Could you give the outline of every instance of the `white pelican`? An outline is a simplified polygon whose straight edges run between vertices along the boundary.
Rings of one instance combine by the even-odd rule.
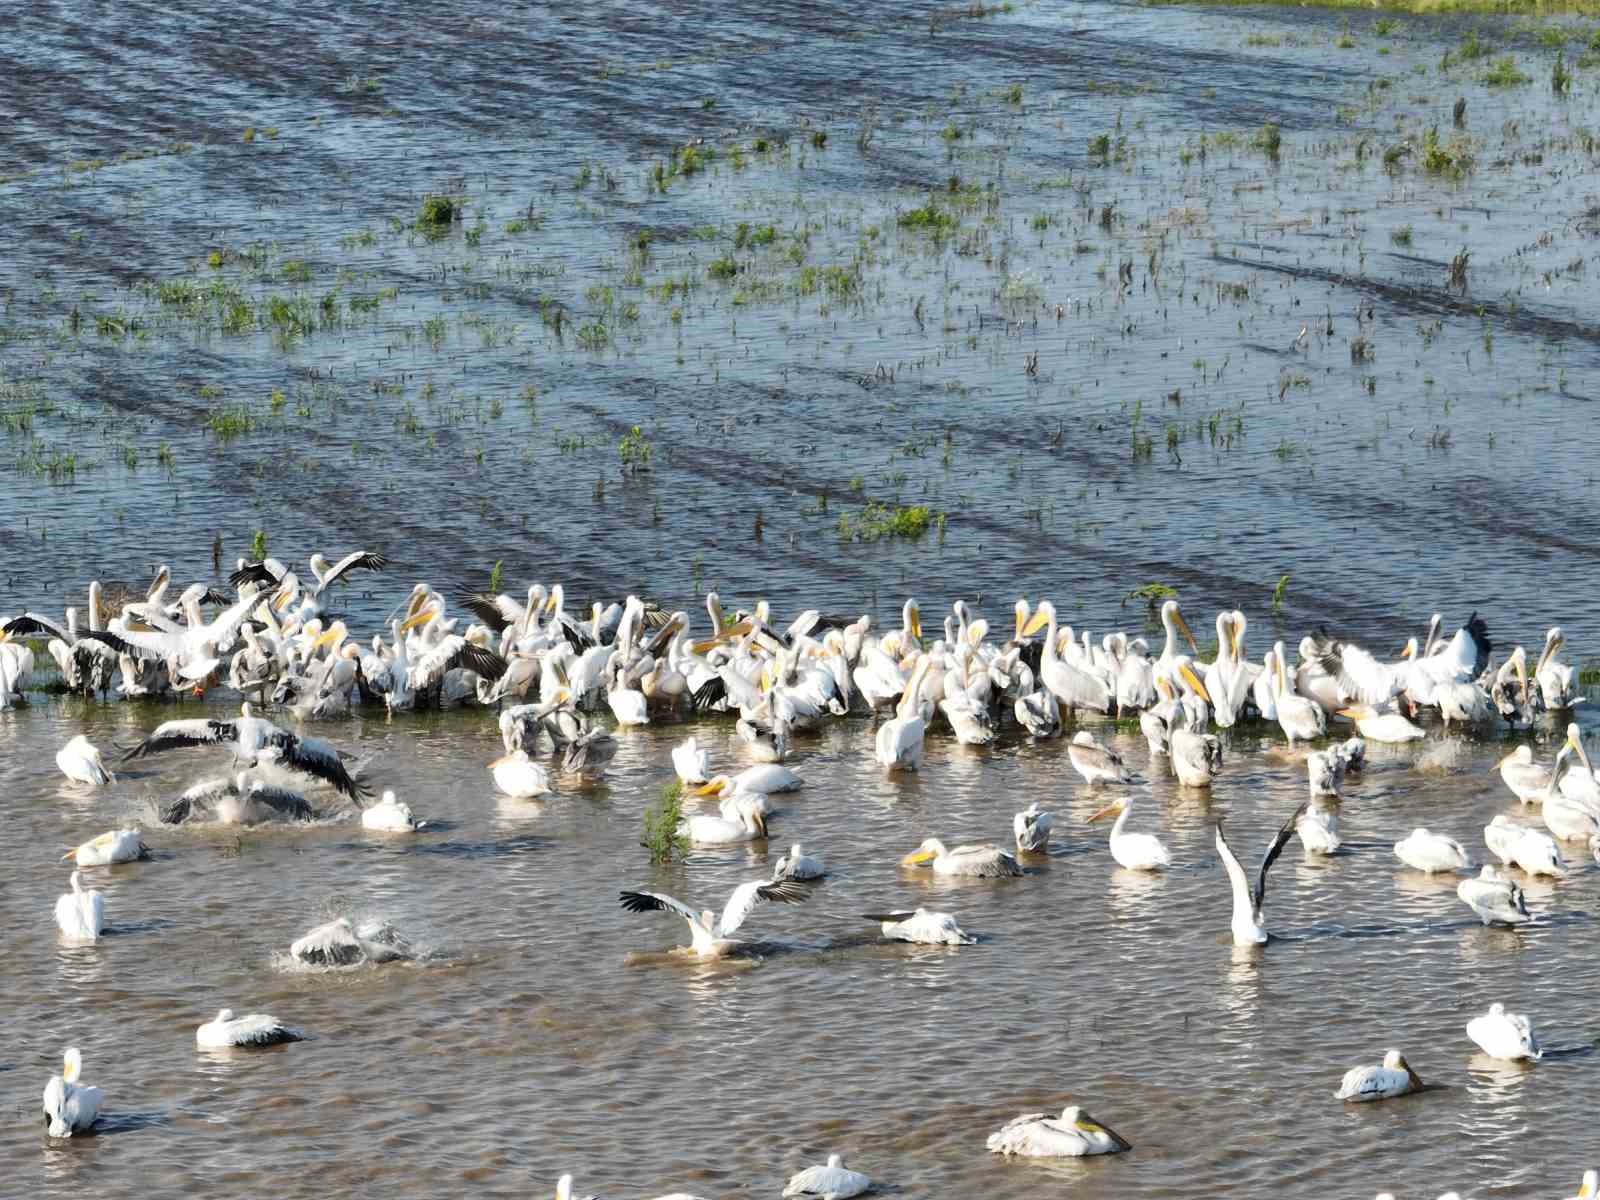
[[[786,881],[774,882],[757,880],[739,885],[731,894],[719,918],[712,910],[696,911],[674,897],[652,892],[624,891],[620,893],[622,907],[630,912],[665,911],[675,912],[688,922],[692,940],[689,952],[699,957],[714,958],[723,956],[738,945],[731,937],[744,923],[760,901],[799,903],[809,898],[810,890],[796,883]]]
[[[1577,1194],[1568,1200],[1592,1200],[1596,1197],[1600,1197],[1600,1172],[1590,1169],[1584,1172],[1580,1188]]]
[[[1167,599],[1160,608],[1160,619],[1164,632],[1164,641],[1162,650],[1156,661],[1159,666],[1168,666],[1180,653],[1177,640],[1179,631],[1188,643],[1192,654],[1198,656],[1199,648],[1193,633],[1182,614],[1178,602],[1174,599]]]
[[[1304,851],[1311,854],[1327,855],[1336,852],[1342,844],[1337,831],[1337,815],[1333,808],[1313,801],[1308,803],[1297,819],[1295,828],[1300,838]]]
[[[1251,696],[1262,720],[1268,722],[1276,722],[1278,718],[1276,700],[1280,681],[1278,669],[1279,660],[1275,650],[1269,649],[1263,657],[1261,670],[1251,685]]]
[[[765,818],[757,802],[765,799],[763,794],[732,796],[720,815],[698,814],[685,817],[677,831],[698,846],[728,845],[763,840],[768,836]]]
[[[1169,753],[1171,731],[1184,714],[1180,703],[1169,680],[1164,674],[1155,676],[1153,686],[1158,701],[1139,713],[1140,729],[1146,739],[1149,752],[1152,757],[1163,756]]]
[[[954,917],[947,913],[931,911],[920,907],[913,911],[902,911],[880,914],[865,914],[863,919],[880,922],[882,935],[888,939],[923,944],[962,945],[975,944],[977,940],[960,929]]]
[[[1232,901],[1231,932],[1235,946],[1251,946],[1265,943],[1269,936],[1262,923],[1265,888],[1268,871],[1296,830],[1298,821],[1309,806],[1308,802],[1297,809],[1279,829],[1263,856],[1254,888],[1250,886],[1243,869],[1228,843],[1223,828],[1223,821],[1219,819],[1216,826],[1215,843],[1231,885]]]
[[[290,953],[294,958],[309,965],[338,967],[406,960],[413,958],[409,944],[392,926],[379,922],[366,922],[356,928],[348,918],[342,917],[310,930],[290,946]]]
[[[104,765],[100,751],[92,745],[85,735],[80,734],[71,739],[56,755],[56,762],[60,770],[69,780],[94,786],[104,786],[115,782],[115,777]]]
[[[825,874],[825,869],[821,860],[815,856],[806,854],[799,843],[795,843],[788,854],[780,858],[775,865],[772,878],[774,882],[783,880],[806,881],[821,879]]]
[[[1502,1003],[1494,1002],[1486,1014],[1473,1018],[1465,1026],[1468,1037],[1489,1057],[1504,1060],[1516,1060],[1525,1059],[1537,1061],[1542,1057],[1542,1051],[1527,1016],[1508,1012]]]
[[[1100,821],[1113,815],[1117,818],[1110,832],[1109,845],[1111,855],[1119,865],[1131,870],[1161,870],[1171,864],[1171,855],[1163,843],[1154,834],[1125,832],[1124,827],[1129,819],[1132,807],[1131,802],[1124,797],[1117,799],[1088,818],[1090,822]]]
[[[1470,868],[1472,864],[1463,846],[1454,839],[1419,827],[1394,845],[1394,854],[1406,865],[1429,874]]]
[[[1373,741],[1398,744],[1425,738],[1425,731],[1395,710],[1379,711],[1370,705],[1360,704],[1338,710],[1338,714],[1354,720],[1362,738]]]
[[[316,553],[309,558],[310,573],[316,581],[315,587],[301,589],[306,602],[305,613],[308,617],[320,612],[322,599],[331,585],[345,580],[348,573],[355,570],[379,571],[387,565],[387,560],[381,553],[358,551],[349,554],[330,567],[324,554]],[[285,565],[277,559],[266,558],[259,561],[242,563],[228,578],[230,586],[239,588],[248,583],[282,585],[285,578],[294,578]]]
[[[70,892],[59,896],[55,908],[55,918],[62,935],[70,939],[92,941],[97,939],[104,925],[104,896],[99,890],[85,891],[82,886],[80,872],[74,869],[70,877]]]
[[[1093,734],[1086,730],[1079,730],[1068,746],[1069,761],[1090,786],[1101,782],[1120,783],[1130,783],[1134,777],[1126,768],[1121,757],[1097,741]]]
[[[235,720],[198,719],[169,721],[161,724],[148,738],[124,754],[124,761],[187,746],[216,745],[230,748],[236,760],[253,765],[261,759],[282,767],[319,778],[347,796],[358,797],[363,790],[347,771],[337,750],[319,739],[302,738],[252,714],[251,704],[241,704],[241,717]]]
[[[831,1153],[825,1165],[809,1167],[791,1176],[782,1194],[784,1197],[817,1196],[829,1200],[847,1200],[871,1189],[872,1183],[868,1175],[844,1168],[841,1155]]]
[[[1051,601],[1041,601],[1027,631],[1029,635],[1035,632],[1042,620],[1048,627],[1039,668],[1039,681],[1056,696],[1061,706],[1072,709],[1085,709],[1108,714],[1115,707],[1116,697],[1113,682],[1087,669],[1088,664],[1077,664],[1060,657],[1057,643],[1058,633],[1056,610]]]
[[[222,1008],[212,1021],[200,1025],[196,1032],[196,1045],[203,1049],[217,1049],[236,1046],[247,1047],[261,1047],[303,1040],[303,1034],[268,1015],[259,1013],[236,1016],[231,1008]]]
[[[1054,822],[1053,814],[1040,810],[1038,803],[1034,801],[1024,810],[1015,814],[1013,822],[1014,837],[1018,850],[1029,852],[1042,852],[1047,849]]]
[[[1131,1144],[1104,1125],[1095,1120],[1079,1106],[1072,1105],[1065,1108],[1058,1119],[1043,1112],[1019,1115],[987,1138],[987,1149],[993,1153],[1031,1157],[1076,1157],[1115,1153],[1132,1149]]]
[[[526,751],[519,748],[492,761],[489,765],[496,786],[502,793],[515,798],[529,798],[551,793],[549,770],[543,765],[532,761]]]
[[[1534,762],[1533,752],[1530,746],[1523,744],[1501,759],[1496,765],[1503,781],[1522,803],[1538,803],[1550,782],[1552,772],[1550,768]]]
[[[247,773],[240,771],[231,776],[205,779],[192,786],[176,799],[158,807],[158,818],[164,825],[213,820],[226,824],[249,825],[275,821],[308,821],[316,819],[318,814],[301,793],[250,779]]]
[[[1478,915],[1485,925],[1495,924],[1518,925],[1531,920],[1521,887],[1491,864],[1484,864],[1478,877],[1461,880],[1457,888],[1458,897]]]
[[[1221,740],[1216,736],[1197,730],[1190,716],[1185,726],[1172,729],[1169,736],[1169,760],[1180,784],[1188,787],[1203,788],[1210,787],[1212,779],[1221,772],[1223,761]]]
[[[564,1174],[557,1181],[555,1200],[599,1200],[599,1197],[592,1195],[584,1197],[576,1197],[573,1192],[574,1178],[571,1174]]]
[[[901,860],[901,865],[907,867],[930,864],[934,874],[993,878],[999,877],[1022,876],[1024,872],[1013,856],[992,843],[961,845],[949,849],[939,838],[931,837],[924,840],[916,850]]]
[[[1564,711],[1584,702],[1576,686],[1578,677],[1572,666],[1558,661],[1557,655],[1566,641],[1561,627],[1552,627],[1547,632],[1545,646],[1532,674],[1548,710]]]
[[[1325,751],[1316,751],[1309,754],[1306,759],[1310,792],[1313,797],[1339,796],[1344,768],[1343,759],[1333,752]]]
[[[1283,641],[1275,643],[1273,651],[1277,688],[1273,698],[1277,721],[1292,745],[1297,740],[1311,740],[1326,735],[1326,712],[1316,701],[1297,694],[1289,679],[1285,665],[1285,651]]]
[[[778,762],[749,767],[731,777],[735,791],[765,794],[781,794],[799,790],[803,784],[802,778],[794,771]],[[718,779],[729,778],[718,775]]]
[[[382,832],[415,832],[426,827],[427,821],[417,821],[408,805],[398,799],[393,791],[385,790],[379,802],[364,809],[361,815],[361,822],[364,829]]]
[[[1409,1065],[1400,1050],[1390,1049],[1386,1053],[1381,1065],[1371,1065],[1353,1068],[1344,1075],[1336,1098],[1352,1102],[1364,1102],[1395,1097],[1419,1090],[1423,1087],[1423,1081]]]
[[[54,1138],[70,1138],[74,1133],[86,1131],[93,1125],[99,1113],[104,1097],[102,1089],[78,1083],[82,1062],[80,1050],[75,1047],[65,1050],[62,1073],[51,1078],[43,1091],[43,1110],[49,1122],[48,1135]]]
[[[1562,878],[1568,873],[1557,842],[1542,831],[1517,823],[1502,815],[1497,815],[1484,829],[1485,843],[1504,865],[1516,865],[1532,876],[1545,875]]]
[[[917,770],[922,760],[926,723],[920,697],[921,687],[931,665],[931,658],[925,654],[920,657],[898,701],[895,717],[878,728],[875,745],[877,762],[888,770]]]
[[[131,828],[105,833],[83,843],[62,856],[63,861],[71,859],[79,866],[101,866],[131,861],[149,856],[149,848],[142,842],[140,830]]]
[[[699,746],[695,737],[691,736],[673,748],[671,757],[677,777],[685,784],[699,784],[708,781],[710,768],[710,756],[707,750]]]
[[[1052,738],[1060,735],[1062,722],[1059,702],[1053,693],[1046,688],[1028,688],[1016,697],[1013,707],[1014,715],[1019,725],[1032,737],[1042,739]],[[1031,671],[1026,678],[1032,683]]]

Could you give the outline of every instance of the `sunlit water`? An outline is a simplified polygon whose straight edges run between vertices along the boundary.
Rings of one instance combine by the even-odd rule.
[[[1548,96],[1549,54],[1495,22],[1409,21],[1383,39],[1368,15],[1031,5],[973,20],[934,7],[429,5],[429,16],[372,3],[340,6],[25,6],[5,27],[1,407],[15,472],[0,487],[0,608],[59,607],[91,578],[138,581],[160,560],[181,580],[211,577],[265,531],[274,553],[381,547],[395,566],[343,605],[363,633],[411,583],[562,578],[575,600],[641,590],[676,608],[701,591],[887,617],[914,591],[931,614],[960,594],[1001,618],[1015,594],[1052,595],[1077,625],[1139,627],[1127,590],[1155,579],[1179,587],[1191,615],[1237,603],[1252,615],[1252,649],[1325,620],[1387,653],[1441,608],[1454,626],[1480,608],[1502,650],[1560,620],[1581,656],[1600,634],[1589,600],[1594,365],[1589,74],[1567,102]],[[1488,769],[1506,747],[1450,741],[1373,755],[1340,814],[1348,852],[1321,863],[1289,850],[1270,876],[1265,952],[1228,944],[1229,892],[1210,840],[1217,815],[1248,864],[1305,791],[1303,762],[1240,736],[1211,797],[1178,793],[1125,734],[1121,746],[1145,774],[1135,825],[1164,835],[1178,862],[1154,878],[1116,869],[1061,743],[963,751],[936,737],[920,776],[885,779],[856,719],[796,746],[806,789],[782,802],[770,851],[733,851],[652,870],[637,836],[681,728],[628,733],[604,784],[528,804],[497,797],[484,765],[500,748],[486,716],[354,720],[322,729],[434,824],[414,839],[363,833],[348,821],[301,832],[147,831],[153,861],[85,872],[107,896],[111,932],[92,948],[58,944],[49,919],[67,848],[228,765],[200,752],[154,759],[101,795],[64,786],[50,756],[73,732],[126,745],[174,711],[35,699],[0,718],[0,795],[12,850],[0,911],[16,935],[0,975],[10,1121],[0,1176],[102,1195],[542,1194],[565,1168],[601,1195],[774,1195],[790,1171],[838,1149],[895,1195],[1207,1197],[1280,1191],[1537,1196],[1571,1191],[1592,1148],[1595,869],[1527,889],[1535,927],[1486,931],[1440,880],[1400,868],[1389,846],[1418,823],[1452,833],[1482,858],[1480,826],[1515,803]],[[676,917],[622,913],[617,890],[648,886],[714,905],[798,839],[831,871],[808,905],[757,912],[755,958],[712,966],[681,960]],[[925,836],[1000,840],[1031,799],[1063,817],[1054,849],[1019,880],[948,883],[896,865]],[[224,279],[255,299],[335,296],[337,319],[291,339],[188,322],[136,289],[138,282]],[[1080,1102],[1135,1144],[1131,1154],[1076,1164],[1005,1164],[984,1153],[984,1136],[1016,1113]],[[427,951],[423,964],[319,975],[286,966],[289,942],[338,912],[388,918]],[[99,1137],[45,1143],[38,1094],[68,1043],[109,1098]],[[1461,1027],[1495,999],[1530,1014],[1552,1056],[1527,1071],[1483,1062]],[[1454,97],[1466,95],[1478,166],[1462,185],[1381,160],[1436,122],[1448,138]],[[192,1031],[221,1006],[273,1012],[311,1040],[259,1053],[197,1054]],[[1350,1110],[1331,1099],[1342,1072],[1393,1045],[1439,1091]],[[952,911],[981,943],[958,949],[882,945],[861,913],[922,903]],[[837,522],[873,500],[949,513],[918,542],[841,543]],[[1470,26],[1517,54],[1535,83],[1507,91],[1437,65]],[[424,191],[466,196],[467,219],[437,242],[411,229]],[[933,197],[959,213],[958,232],[937,242],[896,220]],[[720,157],[656,190],[651,169],[698,136]],[[650,472],[622,480],[616,444],[637,423],[654,446]],[[802,266],[854,271],[852,296],[802,288]],[[1249,144],[1268,120],[1284,132],[1277,166]],[[740,761],[730,728],[700,727],[721,762]],[[1472,248],[1468,290],[1446,287],[1446,262]],[[776,228],[773,245],[737,246],[739,222]],[[229,438],[207,420],[242,409],[251,428]]]

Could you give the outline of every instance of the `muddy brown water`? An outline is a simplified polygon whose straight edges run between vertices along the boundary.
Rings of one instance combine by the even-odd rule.
[[[1592,648],[1594,313],[1593,72],[1553,99],[1550,49],[1504,22],[1324,13],[1032,4],[976,18],[949,6],[484,6],[443,2],[418,17],[395,6],[29,5],[0,22],[1,214],[1,610],[58,609],[91,579],[211,578],[264,533],[274,554],[381,547],[395,566],[343,598],[354,627],[373,627],[410,584],[562,579],[575,599],[640,591],[692,610],[699,592],[892,617],[910,593],[932,614],[960,595],[1001,619],[1015,594],[1052,595],[1080,628],[1140,627],[1131,587],[1167,582],[1193,617],[1238,604],[1261,642],[1323,623],[1389,651],[1440,609],[1452,627],[1480,609],[1502,650],[1561,622],[1579,659]],[[771,865],[767,852],[706,855],[652,871],[635,842],[679,728],[630,734],[606,784],[529,806],[498,799],[482,766],[498,745],[484,716],[351,720],[328,728],[439,827],[403,842],[340,825],[294,834],[151,833],[155,861],[95,872],[115,932],[91,949],[57,945],[48,923],[64,849],[224,765],[202,755],[161,759],[94,798],[64,788],[49,757],[74,732],[126,743],[170,713],[36,698],[0,719],[11,868],[0,902],[19,939],[0,980],[13,1124],[0,1145],[0,1176],[106,1193],[539,1193],[565,1168],[603,1196],[774,1194],[789,1171],[838,1149],[892,1194],[1213,1196],[1279,1189],[1526,1196],[1572,1191],[1590,1145],[1594,870],[1528,892],[1540,924],[1519,933],[1480,929],[1444,882],[1399,869],[1388,846],[1417,823],[1445,829],[1481,855],[1480,825],[1513,803],[1486,769],[1505,747],[1442,741],[1376,759],[1343,806],[1348,855],[1273,869],[1265,953],[1233,951],[1210,821],[1221,814],[1247,861],[1304,791],[1304,766],[1243,733],[1209,802],[1149,783],[1135,823],[1163,831],[1179,864],[1153,880],[1116,870],[1059,744],[966,752],[937,739],[921,776],[886,781],[856,720],[798,748],[807,788],[783,806],[773,848],[813,843],[833,872],[809,905],[756,916],[757,961],[704,967],[665,957],[681,929],[616,908],[617,889],[651,884],[706,903]],[[945,885],[895,865],[925,835],[1000,839],[1032,798],[1066,816],[1061,843],[1023,880]],[[1133,1154],[1066,1166],[991,1162],[982,1138],[1015,1113],[1079,1101],[1135,1144]],[[387,916],[431,951],[425,965],[324,976],[284,969],[288,942],[334,911]],[[44,1145],[37,1094],[68,1041],[109,1096],[102,1137]],[[1478,1061],[1461,1026],[1495,998],[1530,1013],[1556,1055],[1529,1071]],[[199,1056],[192,1029],[221,1005],[275,1012],[314,1040],[257,1055]],[[921,901],[949,909],[984,940],[960,951],[882,946],[854,914]],[[1396,1044],[1440,1091],[1357,1111],[1331,1101],[1341,1071]],[[947,514],[919,540],[842,541],[869,502]],[[1420,167],[1427,129],[1449,141],[1460,95],[1475,166],[1459,182]],[[1488,58],[1440,68],[1470,30],[1518,60],[1528,86],[1488,87]],[[424,193],[458,196],[466,215],[435,239],[413,225]],[[618,442],[636,424],[653,449],[648,471],[623,476]],[[943,237],[900,220],[930,202],[950,219]],[[698,138],[711,161],[654,182]],[[1282,127],[1276,163],[1252,144],[1267,121]],[[723,761],[739,761],[729,729],[705,727]],[[1449,260],[1468,249],[1467,287],[1448,286]]]

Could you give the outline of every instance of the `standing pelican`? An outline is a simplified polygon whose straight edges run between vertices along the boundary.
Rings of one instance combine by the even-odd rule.
[[[1556,712],[1569,709],[1584,702],[1577,688],[1577,676],[1572,666],[1558,661],[1557,655],[1566,641],[1560,626],[1547,630],[1545,646],[1535,668],[1533,675],[1547,709]]]
[[[1117,799],[1088,818],[1092,823],[1114,815],[1117,817],[1110,834],[1109,847],[1112,857],[1120,865],[1129,870],[1159,870],[1171,865],[1171,855],[1165,845],[1154,834],[1126,832],[1124,828],[1131,814],[1132,803],[1125,797]]]
[[[1028,852],[1042,852],[1047,849],[1054,821],[1053,814],[1040,810],[1038,803],[1034,801],[1024,810],[1015,814],[1013,823],[1014,837],[1018,850]]]
[[[1254,889],[1250,886],[1243,869],[1227,842],[1221,818],[1217,821],[1215,843],[1231,884],[1233,900],[1231,927],[1234,945],[1247,946],[1266,943],[1269,936],[1262,923],[1262,919],[1267,873],[1296,829],[1299,820],[1309,806],[1308,802],[1296,809],[1278,830],[1263,856]]]
[[[711,909],[697,912],[679,900],[661,893],[626,891],[620,893],[622,907],[630,912],[665,911],[675,912],[688,923],[692,941],[689,952],[702,958],[716,958],[727,954],[740,943],[730,939],[762,900],[797,904],[809,898],[810,890],[792,882],[771,882],[758,880],[739,885],[730,896],[719,918]]]
[[[1132,1149],[1131,1144],[1095,1119],[1079,1106],[1072,1105],[1065,1108],[1058,1119],[1042,1112],[1021,1115],[1011,1120],[987,1139],[987,1148],[992,1153],[1030,1157],[1076,1157],[1116,1153]]]
[[[69,780],[94,786],[104,786],[115,782],[115,776],[104,765],[100,751],[92,745],[85,735],[80,734],[71,739],[56,755],[56,762],[60,770]]]
[[[1457,888],[1457,896],[1478,915],[1485,925],[1500,924],[1515,926],[1531,920],[1521,888],[1492,864],[1484,864],[1478,877],[1462,879]]]
[[[1283,642],[1278,641],[1273,648],[1273,668],[1276,674],[1277,686],[1273,699],[1278,723],[1292,745],[1297,740],[1311,740],[1326,735],[1326,712],[1316,701],[1296,694],[1285,667],[1285,651]]]
[[[80,1051],[74,1047],[65,1050],[62,1073],[51,1078],[43,1091],[43,1110],[49,1122],[48,1135],[54,1138],[69,1138],[75,1133],[88,1130],[97,1119],[104,1097],[101,1088],[79,1084],[82,1060]]]
[[[1069,760],[1082,777],[1091,785],[1102,782],[1129,783],[1135,778],[1126,768],[1121,757],[1097,741],[1093,734],[1086,730],[1080,730],[1074,737],[1068,747]]]
[[[1387,1051],[1382,1064],[1352,1068],[1344,1075],[1336,1098],[1352,1102],[1365,1102],[1395,1097],[1419,1090],[1423,1087],[1423,1081],[1411,1068],[1399,1050],[1392,1049]]]
[[[897,705],[896,716],[882,725],[876,734],[876,755],[878,763],[890,771],[919,769],[922,760],[926,722],[920,696],[921,687],[931,664],[930,656],[924,654],[919,659]]]
[[[98,938],[104,923],[104,896],[99,890],[86,891],[82,888],[80,871],[74,870],[70,877],[70,892],[59,896],[55,908],[55,918],[62,935],[70,939],[92,941]]]
[[[1486,1014],[1474,1018],[1466,1024],[1466,1034],[1485,1054],[1492,1058],[1511,1061],[1523,1059],[1537,1061],[1542,1057],[1542,1051],[1527,1016],[1508,1012],[1502,1003],[1494,1002]]]

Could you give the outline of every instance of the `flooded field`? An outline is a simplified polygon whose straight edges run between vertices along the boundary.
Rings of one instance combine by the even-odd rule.
[[[1600,660],[1591,536],[1600,314],[1587,266],[1600,250],[1600,23],[1349,11],[1041,4],[489,6],[441,0],[422,18],[389,5],[27,5],[0,24],[8,134],[0,149],[0,613],[81,603],[87,581],[223,580],[237,558],[370,548],[392,563],[341,606],[367,637],[410,587],[562,580],[573,607],[633,591],[696,612],[702,595],[895,619],[907,594],[938,615],[959,596],[1000,624],[1017,595],[1050,596],[1079,629],[1141,628],[1144,584],[1174,587],[1191,615],[1244,608],[1256,649],[1324,623],[1387,654],[1442,610],[1449,631],[1480,610],[1501,650],[1562,624],[1577,660]],[[1266,954],[1227,946],[1228,889],[1209,832],[1220,814],[1249,863],[1305,791],[1305,767],[1270,729],[1237,731],[1209,802],[1156,777],[1138,792],[1178,863],[1153,879],[1114,868],[1061,742],[967,749],[933,738],[920,775],[885,778],[864,720],[836,722],[792,758],[807,784],[774,819],[774,848],[651,868],[636,838],[683,728],[630,732],[604,783],[532,805],[497,796],[483,766],[501,750],[488,715],[365,717],[321,729],[437,825],[400,845],[346,824],[292,835],[149,834],[156,861],[94,871],[117,936],[77,949],[48,936],[63,850],[209,773],[196,758],[160,760],[94,797],[66,789],[49,758],[74,732],[126,745],[174,713],[162,706],[92,705],[44,696],[0,716],[2,806],[19,851],[0,908],[23,937],[0,982],[15,1032],[0,1060],[17,1116],[0,1147],[0,1174],[113,1197],[348,1193],[542,1195],[569,1169],[581,1195],[776,1195],[788,1173],[837,1149],[892,1195],[1205,1197],[1280,1189],[1515,1197],[1572,1193],[1591,1149],[1595,868],[1526,891],[1541,922],[1518,933],[1479,927],[1446,883],[1400,869],[1388,846],[1418,823],[1445,827],[1482,859],[1480,825],[1516,804],[1489,769],[1508,747],[1449,737],[1375,756],[1344,808],[1345,855],[1277,866]],[[683,928],[616,908],[618,888],[653,885],[710,904],[798,840],[817,845],[834,874],[808,906],[763,915],[757,964],[688,965],[660,958]],[[939,884],[895,865],[925,835],[1004,841],[1012,813],[1034,799],[1062,814],[1065,836],[1027,879]],[[283,969],[288,942],[330,914],[382,914],[435,951],[426,965],[324,978]],[[1133,1154],[1063,1166],[991,1161],[982,1139],[1015,1113],[1079,1101],[1135,1144]],[[109,1097],[106,1136],[38,1147],[37,1093],[69,1038]],[[224,1004],[278,1013],[314,1040],[246,1058],[196,1056],[192,1028]],[[1531,1071],[1474,1060],[1460,1027],[1495,998],[1533,1014],[1552,1055]],[[1341,1072],[1397,1044],[1438,1091],[1361,1112],[1332,1101]],[[963,950],[884,946],[858,914],[929,900],[983,939]],[[730,725],[699,727],[722,761],[744,764]],[[1144,747],[1124,725],[1113,735],[1142,770]]]

